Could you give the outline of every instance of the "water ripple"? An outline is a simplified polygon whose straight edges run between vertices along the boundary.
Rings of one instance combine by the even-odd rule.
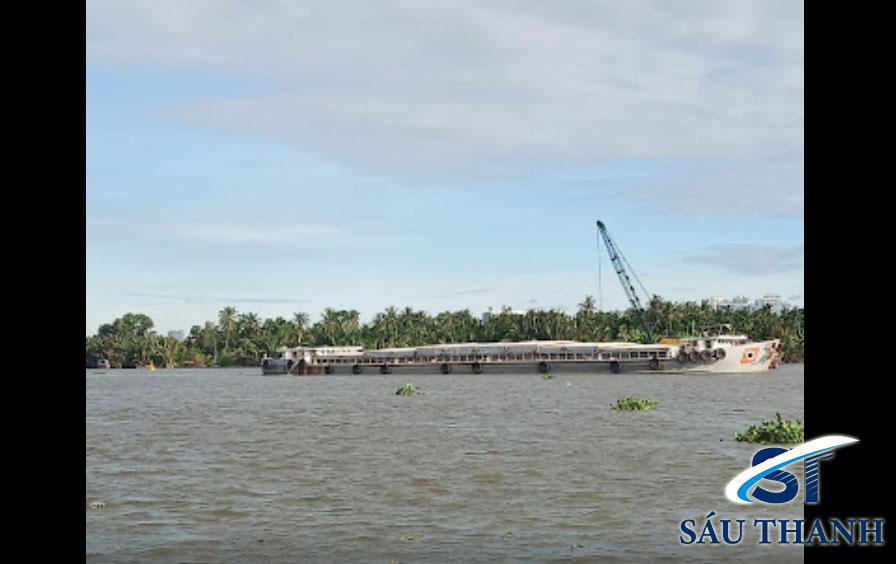
[[[111,371],[87,376],[87,499],[106,501],[106,508],[86,511],[88,562],[352,562],[356,561],[407,562],[553,562],[719,560],[719,552],[697,551],[678,542],[678,523],[685,518],[701,519],[710,509],[723,510],[726,516],[748,518],[769,514],[769,509],[745,509],[727,504],[722,493],[727,480],[747,463],[754,447],[733,441],[733,434],[778,412],[787,417],[803,417],[803,368],[788,365],[770,374],[743,376],[565,374],[559,381],[544,381],[536,374],[500,375],[377,375],[266,379],[244,370]],[[798,547],[761,547],[748,543],[725,552],[726,560],[800,561],[803,553]],[[609,404],[630,394],[658,400],[656,412],[616,413]],[[394,389],[411,380],[425,394],[409,398],[393,396]],[[800,518],[802,507],[775,510],[774,518]]]

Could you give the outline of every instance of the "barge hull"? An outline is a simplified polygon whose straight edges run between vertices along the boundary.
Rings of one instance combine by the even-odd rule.
[[[340,348],[336,352],[326,347],[314,349],[300,347],[301,355],[294,358],[264,359],[263,374],[322,375],[330,374],[457,373],[583,372],[588,373],[651,372],[674,373],[751,373],[768,371],[780,364],[780,344],[778,340],[756,342],[694,341],[681,344],[640,345],[629,343],[580,343],[569,341],[487,344],[474,343],[369,351],[362,351],[358,348]]]

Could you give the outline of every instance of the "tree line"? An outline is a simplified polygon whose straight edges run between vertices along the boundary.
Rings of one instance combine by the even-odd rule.
[[[677,338],[697,335],[702,327],[730,323],[735,333],[747,335],[755,340],[782,339],[784,362],[802,362],[804,353],[803,308],[788,308],[777,314],[768,306],[755,310],[715,310],[707,305],[690,302],[673,303],[655,297],[644,311],[597,311],[592,296],[586,296],[575,314],[554,310],[530,310],[524,314],[514,313],[506,307],[491,315],[488,321],[479,320],[469,309],[432,314],[407,308],[401,310],[391,307],[376,314],[369,323],[361,323],[359,311],[327,308],[313,324],[308,315],[300,312],[287,319],[280,317],[262,320],[256,313],[241,313],[229,306],[220,310],[217,321],[193,326],[184,341],[155,333],[153,320],[144,314],[130,313],[100,327],[96,334],[86,338],[86,361],[88,367],[95,366],[98,359],[107,359],[112,367],[206,367],[259,366],[264,356],[277,356],[277,348],[304,345],[356,345],[371,349],[444,343],[549,340],[655,342],[661,337]]]

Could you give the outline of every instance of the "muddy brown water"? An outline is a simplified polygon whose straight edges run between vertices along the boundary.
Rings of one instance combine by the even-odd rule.
[[[262,377],[259,369],[86,371],[86,543],[89,562],[534,562],[763,560],[789,562],[803,559],[799,545],[758,545],[753,518],[802,519],[803,504],[742,508],[724,499],[726,482],[747,466],[757,446],[734,441],[734,434],[779,412],[786,418],[803,418],[803,365],[789,365],[759,375],[560,374],[548,381],[536,373]],[[700,522],[712,510],[723,518],[747,518],[743,543],[736,546],[682,545],[679,540],[682,519]],[[609,405],[629,394],[658,401],[656,411],[614,413]],[[412,381],[420,393],[411,397],[394,396],[395,389]],[[92,501],[104,501],[105,507],[90,509]]]

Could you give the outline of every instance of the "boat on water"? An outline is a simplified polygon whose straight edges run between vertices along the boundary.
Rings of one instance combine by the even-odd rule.
[[[581,372],[650,372],[757,373],[777,368],[781,361],[780,340],[752,341],[746,336],[731,334],[729,325],[702,331],[700,336],[680,339],[664,339],[655,345],[624,342],[584,342],[564,340],[543,341],[439,344],[411,347],[368,350],[355,346],[333,347],[300,346],[280,349],[278,358],[263,358],[262,373],[266,375],[287,374],[297,375],[414,372],[435,372],[445,374],[456,372],[486,373],[517,372],[531,370],[543,373],[564,371]]]
[[[698,337],[663,339],[654,345],[625,342],[583,342],[563,340],[543,341],[440,344],[401,348],[389,348],[366,351],[356,346],[319,347],[305,346],[279,349],[280,358],[263,358],[262,373],[266,375],[285,374],[303,375],[345,373],[360,374],[370,370],[386,374],[396,371],[420,372],[437,371],[446,374],[459,370],[475,373],[490,372],[518,372],[529,368],[544,373],[558,371],[594,372],[605,370],[614,373],[627,371],[734,373],[757,373],[776,368],[781,363],[781,345],[779,340],[751,341],[747,336],[733,334],[729,323],[703,329]],[[655,298],[645,289],[602,222],[597,220],[597,227],[619,280],[634,312],[644,325],[645,334],[651,334],[643,305]],[[646,295],[642,300],[632,281],[633,277]]]

